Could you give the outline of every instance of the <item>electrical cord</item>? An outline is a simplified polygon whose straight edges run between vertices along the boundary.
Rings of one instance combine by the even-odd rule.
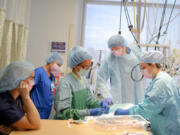
[[[118,34],[122,35],[121,34],[121,24],[122,12],[122,1],[121,1],[120,14],[120,21],[119,26],[119,30]]]
[[[168,30],[168,28],[171,21],[174,20],[178,16],[178,14],[171,20],[172,14],[174,10],[174,8],[176,4],[176,0],[174,0],[174,3],[170,13],[171,12],[167,23],[166,23],[166,30],[163,32],[163,34],[159,34],[160,32],[158,33],[158,35],[152,36],[152,38],[149,41],[148,43],[151,43],[152,41],[155,41],[157,45],[159,43],[157,42],[159,40],[158,38],[159,38],[167,34],[167,30]],[[160,26],[161,26],[160,30],[161,30],[161,28],[164,26],[161,18],[161,23],[160,23]],[[165,16],[165,14],[163,9],[163,13],[164,15],[163,16]],[[157,41],[154,40],[156,38],[158,39]],[[155,47],[155,50],[156,50],[156,47]],[[166,3],[167,4],[167,3]],[[166,6],[167,6],[167,5]],[[159,36],[159,37],[158,37]]]
[[[129,30],[131,33],[133,37],[137,44],[138,44],[138,41],[132,32],[133,26],[131,22],[128,10],[126,4],[125,5],[125,0],[123,0],[124,11],[125,13],[127,23]]]
[[[160,37],[161,31],[163,24],[166,10],[167,4],[167,0],[165,0],[165,3],[163,8],[163,12],[161,18],[160,25],[157,38],[156,44],[158,44],[159,39]],[[156,49],[157,47],[155,47],[155,51]],[[160,48],[158,48],[158,49],[159,49]]]

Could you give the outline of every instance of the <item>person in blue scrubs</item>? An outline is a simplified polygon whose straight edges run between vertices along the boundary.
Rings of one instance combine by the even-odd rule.
[[[136,115],[138,114],[149,120],[150,120],[152,130],[154,135],[176,135],[180,134],[180,91],[177,84],[176,83],[173,78],[166,73],[161,71],[161,66],[160,64],[163,60],[163,56],[161,52],[157,51],[149,51],[151,52],[146,52],[143,56],[142,54],[140,66],[141,65],[142,74],[147,78],[152,78],[152,81],[146,90],[145,94],[145,98],[143,102],[137,105],[136,105],[129,109],[125,110],[121,109],[117,109],[115,112],[115,115]]]
[[[61,56],[56,52],[54,52],[50,54],[46,60],[46,65],[35,69],[35,84],[32,90],[30,95],[32,100],[34,103],[40,115],[40,118],[43,119],[48,119],[51,112],[51,110],[53,102],[53,95],[52,90],[54,89],[55,79],[54,74],[53,76],[52,72],[58,72],[60,69],[61,65],[63,65],[63,60]]]

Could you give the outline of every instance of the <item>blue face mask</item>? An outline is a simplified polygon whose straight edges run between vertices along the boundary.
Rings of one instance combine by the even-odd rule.
[[[84,77],[89,73],[89,69],[87,70],[81,68],[79,72],[78,73],[79,76]]]

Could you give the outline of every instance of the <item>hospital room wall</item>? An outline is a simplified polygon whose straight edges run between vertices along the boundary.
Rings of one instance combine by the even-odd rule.
[[[31,5],[30,25],[28,42],[27,51],[27,55],[26,59],[31,62],[36,66],[34,67],[38,67],[45,64],[45,60],[50,52],[50,48],[51,44],[52,41],[56,41],[65,42],[67,46],[68,45],[70,26],[73,26],[74,31],[72,35],[73,35],[73,44],[80,44],[81,30],[82,9],[83,7],[83,0],[32,0]],[[67,62],[67,54],[62,54],[64,58],[65,62],[64,67],[63,65],[62,69],[64,72],[65,70]]]

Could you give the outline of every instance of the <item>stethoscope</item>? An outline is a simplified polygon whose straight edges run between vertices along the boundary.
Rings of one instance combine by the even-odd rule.
[[[134,66],[131,71],[131,79],[136,82],[138,82],[142,80],[144,76],[141,72],[140,64],[138,64]],[[139,72],[136,72],[137,69],[139,69]]]

